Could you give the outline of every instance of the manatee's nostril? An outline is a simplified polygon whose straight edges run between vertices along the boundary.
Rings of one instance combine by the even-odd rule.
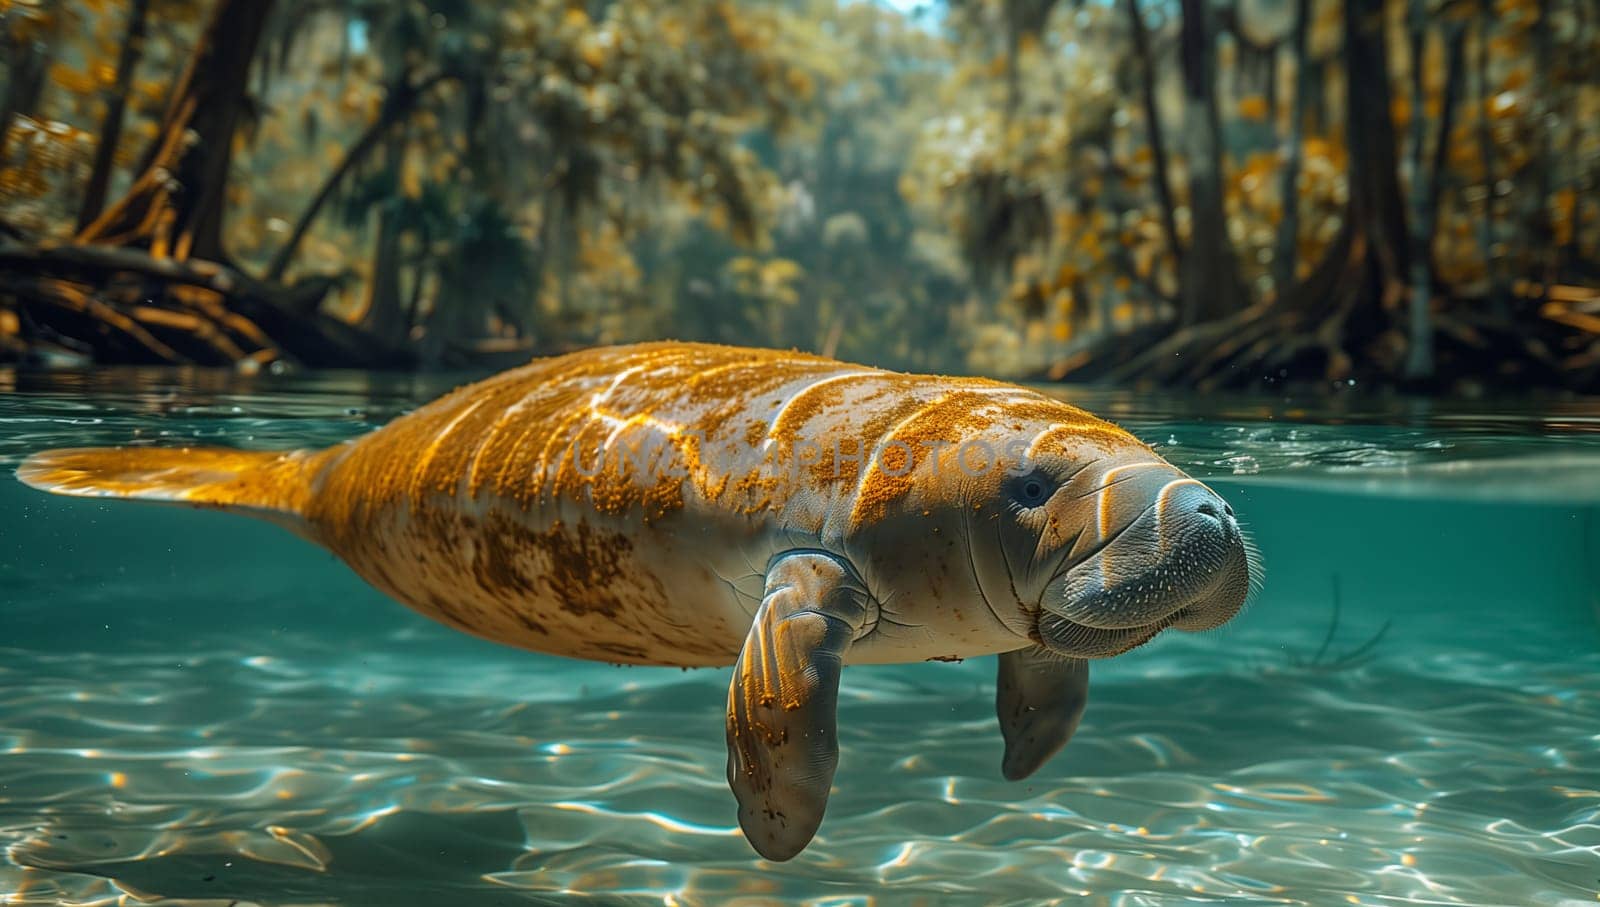
[[[1163,489],[1158,499],[1162,515],[1168,520],[1175,531],[1187,531],[1186,527],[1201,532],[1210,532],[1219,529],[1226,533],[1235,525],[1232,509],[1223,498],[1202,484],[1192,479],[1184,479],[1173,482]]]

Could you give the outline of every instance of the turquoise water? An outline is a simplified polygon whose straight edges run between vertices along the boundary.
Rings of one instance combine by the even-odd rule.
[[[1067,901],[1076,904],[1595,904],[1600,880],[1600,403],[1443,404],[1342,395],[1319,400],[1191,399],[1066,389],[1057,392],[1130,428],[1226,495],[1260,543],[1268,571],[1264,591],[1236,621],[1213,634],[1172,636],[1095,668],[1089,710],[1071,746],[1028,782],[1002,781],[991,660],[847,669],[840,701],[841,765],[820,837],[792,863],[762,863],[739,837],[725,780],[722,717],[728,670],[617,668],[524,653],[460,635],[383,598],[328,555],[268,525],[212,513],[49,497],[0,480],[0,903],[342,904],[713,903],[800,901],[823,904]],[[355,376],[246,380],[219,373],[109,370],[91,375],[0,376],[0,468],[44,447],[137,441],[279,447],[326,444],[365,432],[455,384],[454,380]]]

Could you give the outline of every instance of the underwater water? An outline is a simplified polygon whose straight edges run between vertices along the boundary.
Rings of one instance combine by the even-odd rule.
[[[267,524],[202,511],[47,497],[9,478],[20,457],[41,448],[136,442],[270,448],[327,444],[368,431],[453,385],[449,379],[366,376],[242,379],[210,372],[111,370],[86,374],[0,376],[0,904],[325,904],[808,903],[1354,904],[1593,905],[1600,887],[1600,403],[1445,404],[1345,396],[1259,401],[1060,389],[1051,391],[1125,425],[1229,498],[1260,545],[1268,571],[1264,590],[1232,624],[1208,634],[1165,634],[1146,648],[1094,666],[1089,709],[1071,745],[1027,782],[1002,781],[992,660],[846,669],[839,712],[841,760],[826,820],[811,847],[787,864],[761,862],[740,837],[724,775],[723,710],[730,671],[620,668],[524,653],[437,626],[369,588],[331,556]]]

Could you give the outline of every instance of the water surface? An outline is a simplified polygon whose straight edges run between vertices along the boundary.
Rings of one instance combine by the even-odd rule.
[[[841,763],[827,819],[813,846],[789,864],[760,862],[739,836],[725,783],[722,711],[729,671],[619,668],[518,652],[439,627],[368,588],[329,555],[264,524],[208,512],[52,498],[0,480],[0,904],[179,903],[333,904],[764,903],[779,899],[825,904],[1061,901],[1076,904],[1594,904],[1600,884],[1600,405],[1582,402],[1445,404],[1363,397],[1236,399],[1061,390],[1055,392],[1122,423],[1227,495],[1259,542],[1268,565],[1265,592],[1232,624],[1212,634],[1173,636],[1095,668],[1090,706],[1076,740],[1033,779],[1011,784],[999,778],[1000,738],[992,713],[994,660],[848,669],[840,700]],[[323,445],[366,432],[454,385],[460,379],[346,375],[246,379],[215,372],[110,370],[88,374],[0,374],[0,469],[44,447],[106,443],[221,444],[260,448]]]

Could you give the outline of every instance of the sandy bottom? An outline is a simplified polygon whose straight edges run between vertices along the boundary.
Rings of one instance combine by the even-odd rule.
[[[1097,669],[1090,707],[1077,740],[1036,778],[1014,785],[999,778],[1000,742],[992,713],[992,662],[849,669],[841,707],[842,764],[822,834],[802,856],[784,865],[759,861],[738,834],[725,781],[721,716],[728,672],[619,668],[527,655],[412,625],[339,643],[288,630],[250,641],[192,638],[178,651],[79,652],[0,649],[0,904],[115,903],[119,897],[165,904],[495,904],[567,902],[580,895],[604,903],[756,903],[777,897],[820,904],[1059,901],[1106,904],[1592,904],[1600,887],[1600,654],[1550,655],[1560,640],[1520,639],[1510,657],[1492,630],[1439,647],[1382,640],[1367,663],[1343,670],[1301,665],[1320,646],[1322,630],[1173,638]],[[1350,627],[1329,651],[1349,651],[1373,628]]]

